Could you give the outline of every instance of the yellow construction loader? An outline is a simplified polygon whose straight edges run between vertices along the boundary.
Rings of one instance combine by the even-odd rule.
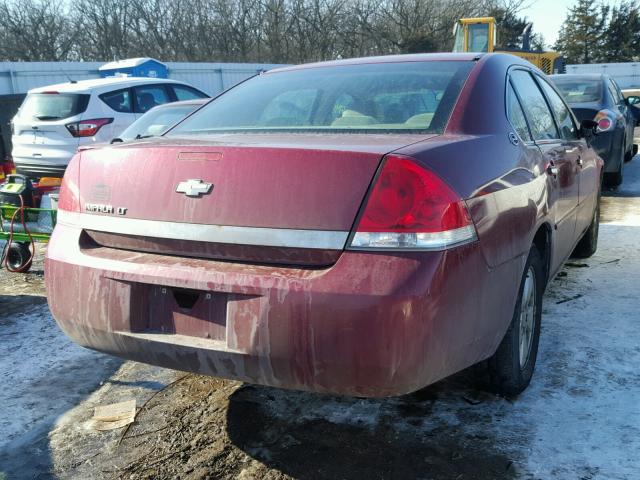
[[[550,51],[546,52],[530,50],[530,32],[531,24],[529,24],[523,33],[523,49],[513,49],[495,48],[497,40],[497,30],[495,17],[478,17],[476,18],[463,18],[457,21],[454,26],[454,52],[505,52],[518,56],[530,62],[548,74],[559,73],[564,73],[565,69],[564,59],[559,53]]]

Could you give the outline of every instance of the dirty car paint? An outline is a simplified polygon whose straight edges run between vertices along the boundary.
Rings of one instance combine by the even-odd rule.
[[[507,134],[513,130],[505,115],[504,86],[509,67],[532,68],[528,63],[508,55],[485,55],[476,62],[442,135],[410,134],[368,135],[225,135],[187,139],[173,138],[82,152],[69,164],[58,208],[65,212],[83,212],[86,204],[103,203],[127,208],[127,218],[156,221],[160,228],[145,235],[105,232],[60,218],[47,252],[46,279],[50,308],[60,327],[79,344],[115,355],[172,368],[280,387],[371,397],[397,395],[414,391],[493,355],[512,318],[526,256],[538,231],[549,232],[549,277],[557,271],[587,227],[588,212],[594,209],[602,163],[594,156],[585,156],[587,176],[580,182],[580,197],[570,201],[577,207],[566,214],[560,211],[561,185],[546,174],[546,159],[537,145],[510,142]],[[162,237],[161,222],[273,229],[297,229],[350,234],[385,155],[392,152],[408,156],[443,179],[465,202],[477,233],[477,241],[440,251],[355,251],[346,242],[332,248],[264,247],[234,242],[226,244]],[[213,183],[213,192],[194,199],[175,193],[176,183],[191,178]],[[555,235],[557,224],[573,227],[567,238]],[[416,61],[429,61],[429,55],[411,57]]]

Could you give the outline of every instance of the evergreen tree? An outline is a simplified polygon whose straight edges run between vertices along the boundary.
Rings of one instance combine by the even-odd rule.
[[[602,4],[598,5],[589,0],[578,0],[577,4],[570,9],[562,26],[555,48],[563,54],[568,63],[590,63],[598,61],[603,57],[601,53],[605,26],[609,11],[608,7]]]
[[[519,17],[513,11],[500,7],[490,11],[488,16],[495,17],[498,32],[498,36],[496,46],[499,50],[501,48],[510,49],[517,49],[522,48],[522,35],[528,23],[525,18]]]
[[[613,62],[625,62],[638,60],[640,56],[640,10],[637,4],[623,1],[618,7],[613,7],[609,23],[603,34],[602,49],[603,56],[602,61]]]

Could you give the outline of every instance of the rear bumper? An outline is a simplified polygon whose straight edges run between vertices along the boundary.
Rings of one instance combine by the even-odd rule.
[[[66,170],[66,165],[56,165],[43,163],[39,164],[33,163],[19,163],[19,160],[15,160],[16,169],[16,173],[21,174],[33,179],[44,177],[62,178]]]
[[[594,137],[591,141],[591,145],[599,156],[604,160],[604,172],[617,172],[619,168],[620,152],[620,145],[614,145],[614,132],[603,132]]]
[[[261,266],[156,255],[85,245],[79,228],[58,224],[48,248],[46,262],[46,282],[50,309],[61,328],[78,344],[122,357],[171,368],[279,387],[361,396],[388,396],[412,392],[492,355],[505,332],[513,311],[513,303],[504,302],[510,285],[517,285],[519,266],[507,264],[490,274],[476,243],[445,252],[409,253],[398,255],[346,251],[330,269],[307,269]],[[177,288],[201,292],[191,310],[179,309],[176,298]],[[506,283],[490,281],[495,272],[500,272]]]

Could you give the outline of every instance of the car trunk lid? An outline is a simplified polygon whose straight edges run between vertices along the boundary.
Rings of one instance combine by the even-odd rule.
[[[210,140],[157,140],[138,144],[83,151],[80,172],[81,209],[85,215],[85,227],[93,241],[101,245],[178,255],[268,263],[287,263],[316,265],[333,263],[342,251],[362,202],[384,154],[411,143],[424,139],[426,135],[224,135]]]

